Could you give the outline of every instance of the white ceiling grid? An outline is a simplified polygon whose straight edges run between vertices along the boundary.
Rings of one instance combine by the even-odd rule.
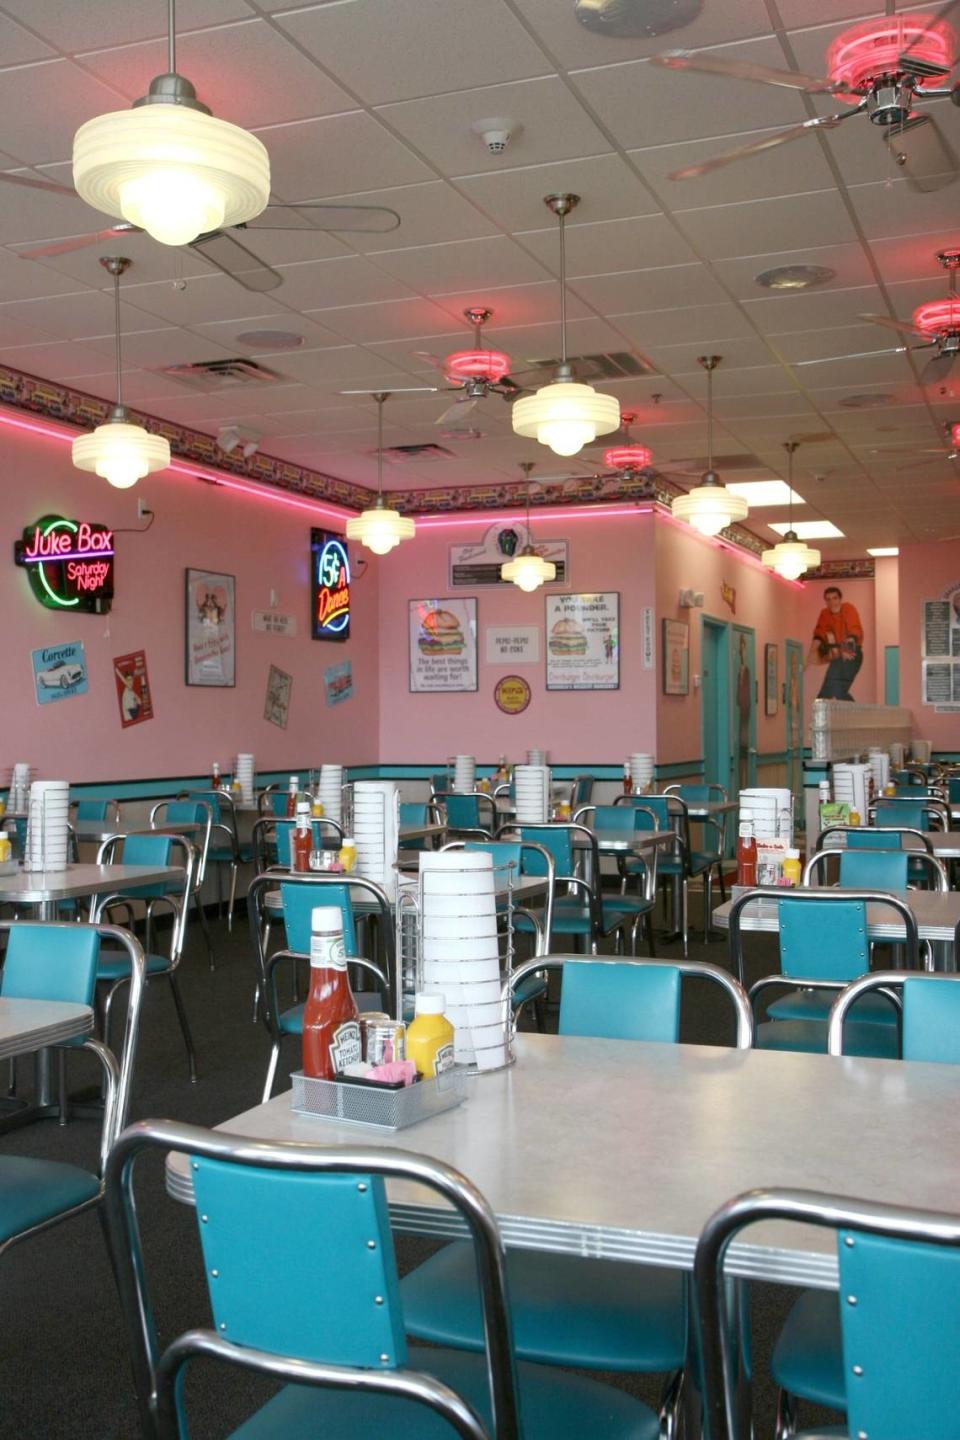
[[[511,353],[515,366],[558,353],[557,236],[541,197],[562,188],[584,197],[568,226],[571,352],[632,351],[658,373],[610,384],[663,468],[705,450],[704,379],[695,358],[708,350],[725,357],[716,381],[719,454],[757,456],[757,475],[785,474],[783,441],[813,435],[797,452],[796,485],[812,513],[831,519],[847,536],[821,546],[829,556],[960,529],[957,467],[924,453],[942,440],[942,423],[960,419],[960,377],[944,396],[918,387],[916,362],[892,351],[898,337],[858,319],[865,311],[901,315],[945,290],[933,252],[957,241],[960,186],[917,196],[891,170],[886,145],[865,119],[686,183],[670,182],[668,172],[816,112],[800,93],[659,69],[646,62],[659,48],[716,46],[722,56],[822,72],[827,44],[848,22],[894,10],[887,0],[706,0],[699,20],[659,42],[602,38],[578,24],[570,0],[180,0],[178,65],[218,115],[256,131],[270,150],[275,196],[287,201],[350,199],[396,208],[402,227],[388,235],[248,234],[245,242],[284,275],[281,288],[252,295],[187,251],[171,252],[140,235],[121,242],[134,263],[123,289],[128,397],[148,411],[209,430],[235,417],[261,431],[269,452],[356,481],[373,480],[374,404],[336,394],[342,387],[443,383],[417,350],[439,356],[468,343],[462,308],[483,301],[495,311],[488,342]],[[0,167],[68,181],[72,133],[85,118],[127,105],[165,65],[163,0],[0,0]],[[110,288],[96,258],[119,247],[117,241],[43,261],[19,259],[20,248],[97,229],[104,222],[80,201],[8,186],[0,214],[0,358],[18,368],[109,397],[113,388]],[[479,441],[443,439],[433,422],[450,396],[396,397],[386,408],[386,444],[443,442],[451,457],[392,470],[403,489],[490,481],[535,458],[543,473],[594,469],[597,452],[570,464],[511,434],[508,407],[492,396],[469,417],[485,433]],[[255,329],[296,330],[302,349],[255,355],[282,378],[266,389],[201,396],[154,370],[167,364],[248,354],[237,335]],[[786,264],[824,264],[838,272],[828,287],[808,294],[776,295],[755,284],[758,271]],[[470,127],[475,119],[507,114],[517,128],[504,155],[490,155]],[[960,114],[944,103],[937,116],[960,150]],[[860,393],[886,396],[874,409],[848,409],[841,402]],[[757,530],[787,517],[774,509],[753,517]]]

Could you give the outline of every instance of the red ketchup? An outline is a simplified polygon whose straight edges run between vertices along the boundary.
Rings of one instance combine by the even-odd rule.
[[[303,1021],[303,1071],[306,1076],[332,1080],[349,1065],[362,1060],[362,1048],[357,1006],[350,987],[344,945],[342,916],[339,907],[313,908],[311,920],[311,988],[305,1005]]]
[[[746,887],[754,887],[757,883],[757,847],[753,832],[753,825],[749,822],[740,823],[737,847],[737,884]]]
[[[310,855],[313,843],[312,825],[309,802],[299,802],[297,806],[296,825],[291,835],[291,870],[305,873],[310,871]]]

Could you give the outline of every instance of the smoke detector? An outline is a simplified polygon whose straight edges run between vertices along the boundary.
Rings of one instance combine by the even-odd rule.
[[[218,433],[217,442],[220,449],[228,455],[238,451],[246,459],[252,457],[258,450],[261,438],[258,432],[243,426],[233,425],[220,428]]]
[[[505,151],[512,137],[520,128],[512,119],[504,117],[494,117],[473,122],[472,129],[482,140],[490,154],[499,155]]]

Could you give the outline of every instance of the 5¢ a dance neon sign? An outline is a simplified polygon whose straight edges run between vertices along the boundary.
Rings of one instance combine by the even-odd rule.
[[[22,539],[15,543],[14,552],[15,563],[25,569],[35,597],[48,608],[101,613],[109,612],[114,592],[114,538],[112,529],[98,523],[47,515],[25,528]]]

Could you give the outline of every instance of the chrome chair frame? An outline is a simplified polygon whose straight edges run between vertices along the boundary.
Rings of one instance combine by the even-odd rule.
[[[211,837],[221,833],[226,837],[227,847],[231,853],[229,864],[231,873],[227,915],[228,930],[232,931],[238,873],[242,863],[235,807],[233,797],[227,788],[219,788],[214,792],[203,790],[180,792],[175,798],[179,800],[191,800],[209,805],[209,801],[203,797],[216,793],[218,807],[226,806],[229,824],[223,818],[224,811],[221,807],[221,819],[211,824]],[[217,870],[218,896],[218,917],[222,910],[222,891],[219,865],[226,862],[214,860]]]
[[[846,1228],[878,1236],[954,1248],[960,1247],[960,1217],[801,1189],[754,1190],[735,1197],[717,1210],[706,1223],[698,1243],[694,1263],[694,1288],[701,1353],[704,1405],[704,1440],[750,1440],[752,1429],[749,1400],[749,1381],[730,1330],[729,1294],[723,1268],[727,1248],[745,1226],[764,1221],[788,1221],[834,1229]]]
[[[882,796],[868,806],[868,818],[872,817],[872,823],[875,823],[877,811],[890,810],[899,805],[920,805],[929,812],[931,821],[939,821],[939,825],[931,823],[931,829],[939,828],[945,831],[950,830],[950,805],[941,798],[931,796],[922,796],[915,799],[908,796]]]
[[[498,828],[495,838],[500,839],[507,834],[518,834],[518,843],[524,843],[519,837],[518,831],[556,831],[561,829],[578,833],[585,838],[589,856],[588,871],[592,878],[589,882],[583,875],[557,875],[554,861],[554,893],[558,886],[566,886],[568,893],[585,893],[590,923],[589,942],[592,955],[596,954],[599,940],[616,931],[623,931],[627,916],[608,929],[604,930],[602,898],[600,888],[599,854],[595,835],[588,827],[574,822],[553,822],[531,823],[513,821]],[[552,930],[547,930],[545,943],[548,951],[552,941]],[[553,921],[553,905],[551,905],[551,926]]]
[[[435,815],[443,817],[441,822],[448,832],[461,838],[466,837],[489,841],[494,840],[499,818],[494,796],[489,791],[457,792],[453,791],[441,792],[431,790],[428,805]],[[445,803],[449,796],[457,797],[461,795],[475,799],[490,807],[490,827],[461,827],[450,824]],[[483,806],[479,805],[478,815]]]
[[[865,994],[874,991],[882,991],[902,1007],[902,999],[896,993],[906,981],[930,981],[943,984],[960,984],[960,974],[952,974],[892,970],[888,971],[873,971],[846,985],[831,1006],[828,1022],[828,1055],[839,1056],[843,1054],[843,1027],[851,1006]]]
[[[894,845],[889,848],[914,849],[919,853],[924,852],[930,855],[934,854],[933,848],[924,832],[908,827],[871,825],[865,829],[868,834],[888,834],[892,836],[908,836],[920,843],[915,847]],[[824,843],[827,837],[833,834],[863,833],[865,827],[861,827],[839,824],[835,824],[827,827],[819,833],[814,848],[815,852],[830,851],[835,854],[844,847],[838,846],[829,846]]]
[[[678,912],[680,919],[679,929],[670,938],[676,939],[676,933],[680,934],[683,944],[684,955],[688,955],[689,939],[688,908],[688,884],[690,865],[689,819],[685,802],[675,794],[666,797],[677,808],[672,810],[668,802],[667,811],[673,820],[677,838],[674,847],[674,858],[680,861],[682,873],[675,876],[660,876],[664,880],[669,879],[672,890],[672,922],[676,927]],[[613,805],[630,805],[647,813],[654,819],[654,829],[660,829],[660,821],[656,813],[642,803],[644,798],[630,795],[617,795],[613,801]],[[712,895],[712,876],[706,871],[704,897],[705,941],[708,935],[711,911],[710,902]]]
[[[814,877],[822,863],[843,853],[842,847],[832,847],[824,850],[817,850],[805,863],[802,874],[802,886],[819,891],[838,888],[832,885],[821,885]],[[944,893],[949,890],[949,878],[945,867],[935,855],[924,850],[907,852],[911,860],[915,860],[928,868],[935,882],[933,889],[938,893]],[[882,850],[876,851],[863,850],[856,853],[887,853]],[[889,847],[898,853],[902,853],[901,847]],[[846,889],[843,893],[850,895],[850,891]]]
[[[631,952],[635,957],[640,921],[646,921],[650,958],[655,958],[655,944],[652,920],[656,899],[657,869],[659,854],[659,846],[652,846],[649,855],[617,856],[616,861],[621,880],[620,893],[625,897],[627,893],[628,874],[625,861],[632,859],[640,861],[643,866],[643,889],[642,898],[650,903],[650,911],[637,916],[631,930]],[[573,816],[573,823],[583,824],[582,817],[603,807],[592,804],[581,806]],[[641,812],[649,815],[657,830],[657,818],[653,811],[641,805],[633,805],[632,809],[634,814]],[[635,831],[634,833],[642,835],[650,831]]]
[[[434,1191],[461,1216],[474,1246],[484,1324],[493,1434],[500,1440],[521,1440],[517,1376],[506,1287],[504,1250],[494,1214],[472,1182],[451,1167],[418,1153],[386,1148],[270,1144],[223,1132],[167,1121],[141,1121],[123,1131],[109,1155],[106,1178],[105,1214],[112,1259],[130,1340],[135,1385],[144,1435],[154,1440],[184,1440],[178,1417],[178,1398],[184,1366],[197,1355],[212,1358],[296,1384],[393,1395],[417,1402],[441,1415],[464,1440],[490,1440],[482,1423],[467,1403],[446,1386],[421,1371],[384,1371],[296,1360],[233,1344],[211,1329],[194,1329],[180,1336],[162,1353],[159,1348],[133,1195],[135,1161],[145,1150],[177,1151],[245,1166],[276,1168],[283,1172],[376,1175],[387,1179],[413,1181]]]
[[[213,823],[211,806],[204,801],[189,801],[185,802],[164,800],[152,806],[149,816],[150,829],[164,830],[162,822],[158,824],[157,817],[161,811],[165,811],[171,803],[188,803],[203,807],[205,815],[202,843],[198,848],[199,852],[190,899],[194,903],[209,955],[210,970],[215,970],[213,945],[202,900],[202,890],[206,877],[207,862]]]

